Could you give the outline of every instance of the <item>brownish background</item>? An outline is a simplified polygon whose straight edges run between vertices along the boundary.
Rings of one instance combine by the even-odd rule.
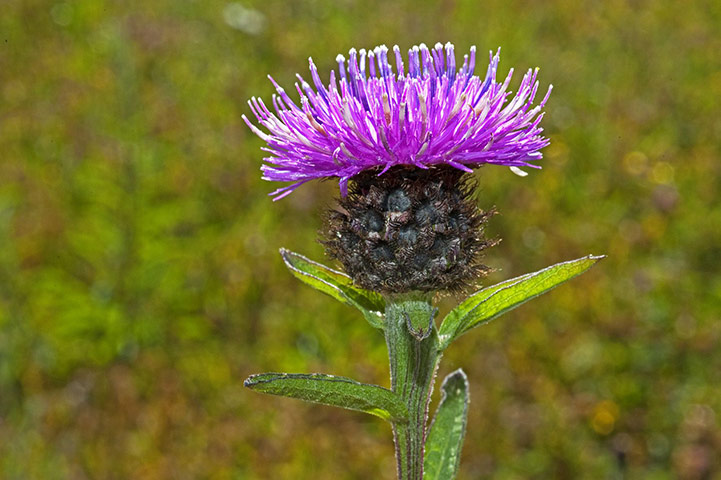
[[[470,378],[472,403],[460,479],[700,479],[721,478],[721,265],[720,141],[721,135],[721,3],[713,1],[484,1],[191,1],[121,2],[9,0],[3,3],[0,25],[0,478],[18,479],[393,479],[391,429],[373,417],[256,394],[241,387],[246,375],[264,371],[321,371],[388,385],[385,343],[357,314],[295,281],[284,269],[276,250],[282,246],[324,260],[314,234],[337,189],[333,182],[311,184],[275,204],[265,195],[275,187],[260,180],[261,144],[240,121],[250,95],[270,96],[269,73],[290,90],[297,71],[305,75],[310,54],[326,78],[337,53],[353,48],[453,41],[460,53],[475,43],[481,53],[502,46],[500,76],[515,66],[514,89],[527,68],[539,66],[542,85],[555,84],[544,123],[553,144],[545,150],[544,169],[521,179],[504,168],[481,168],[479,203],[500,210],[488,230],[504,241],[489,254],[486,263],[499,269],[490,282],[591,253],[610,256],[590,273],[464,337],[445,355],[440,374],[463,366]]]

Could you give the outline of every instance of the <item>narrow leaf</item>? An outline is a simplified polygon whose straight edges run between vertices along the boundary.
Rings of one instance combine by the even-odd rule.
[[[432,423],[426,443],[424,466],[424,480],[453,480],[457,475],[465,432],[469,399],[468,382],[465,373],[460,369],[446,376],[442,385],[442,398]]]
[[[246,387],[260,392],[299,399],[314,403],[339,407],[352,410],[365,412],[393,422],[407,422],[408,418],[407,408],[398,395],[387,389],[376,385],[364,384],[348,378],[323,374],[305,374],[265,373],[250,376],[244,383]]]
[[[445,349],[451,342],[472,328],[488,322],[496,317],[521,305],[527,301],[549,291],[568,280],[584,272],[605,256],[594,256],[590,255],[579,259],[560,263],[536,272],[523,275],[483,289],[472,295],[450,312],[444,319],[439,330],[439,337],[441,344],[441,349]]]
[[[285,249],[280,249],[280,253],[285,263],[295,277],[316,289],[346,304],[358,309],[372,326],[379,329],[383,329],[383,313],[385,309],[385,302],[382,296],[378,293],[362,289],[353,285],[351,278],[345,274],[313,261],[303,256]]]

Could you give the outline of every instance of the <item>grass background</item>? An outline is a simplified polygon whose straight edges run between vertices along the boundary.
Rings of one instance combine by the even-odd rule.
[[[377,418],[256,394],[241,387],[246,375],[264,371],[322,371],[388,385],[384,340],[355,313],[293,280],[276,254],[281,245],[322,261],[315,232],[337,189],[333,182],[315,183],[274,204],[266,195],[274,186],[260,180],[261,145],[240,120],[250,96],[270,97],[269,73],[288,88],[312,55],[326,78],[337,53],[356,47],[453,41],[460,53],[474,43],[482,52],[502,46],[500,76],[516,66],[515,88],[524,69],[539,66],[542,85],[555,85],[543,124],[553,143],[545,150],[544,169],[521,180],[504,168],[481,168],[479,203],[502,211],[489,225],[489,234],[503,238],[485,262],[499,269],[488,281],[496,281],[590,253],[610,255],[590,273],[464,337],[446,353],[440,376],[462,366],[472,382],[470,419],[460,478],[529,479],[721,479],[721,203],[718,198],[721,174],[721,3],[714,1],[393,1],[169,1],[142,2],[5,0],[0,25],[0,479],[393,479],[391,430]]]

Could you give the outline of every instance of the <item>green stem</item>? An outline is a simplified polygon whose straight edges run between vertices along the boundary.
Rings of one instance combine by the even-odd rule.
[[[407,406],[409,417],[409,423],[394,423],[393,427],[398,474],[399,480],[422,480],[424,452],[428,414],[428,406],[441,353],[438,347],[438,336],[433,320],[435,310],[431,305],[428,297],[416,295],[393,296],[387,299],[385,332],[390,361],[391,389],[402,397]]]

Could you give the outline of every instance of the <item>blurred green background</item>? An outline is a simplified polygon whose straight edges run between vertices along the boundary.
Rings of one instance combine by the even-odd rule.
[[[721,3],[714,1],[396,1],[169,1],[144,2],[4,0],[0,22],[0,479],[394,479],[391,429],[373,417],[252,393],[241,386],[245,376],[262,371],[327,372],[388,386],[385,342],[358,314],[292,279],[276,251],[283,246],[323,261],[323,251],[315,240],[322,210],[331,205],[338,189],[334,182],[315,183],[274,204],[266,195],[277,186],[260,180],[261,144],[241,122],[249,96],[270,97],[269,73],[290,90],[296,71],[304,75],[311,55],[326,79],[337,53],[356,47],[453,41],[461,55],[473,43],[483,52],[502,46],[500,76],[515,66],[514,88],[526,68],[540,66],[542,86],[555,85],[543,124],[553,143],[545,150],[544,169],[521,179],[504,168],[481,168],[479,204],[500,209],[488,232],[504,239],[485,259],[497,269],[489,283],[590,253],[610,255],[589,273],[465,337],[446,353],[439,375],[463,366],[471,381],[471,410],[460,478],[527,479],[721,479],[721,149]],[[442,313],[455,301],[447,297]]]

